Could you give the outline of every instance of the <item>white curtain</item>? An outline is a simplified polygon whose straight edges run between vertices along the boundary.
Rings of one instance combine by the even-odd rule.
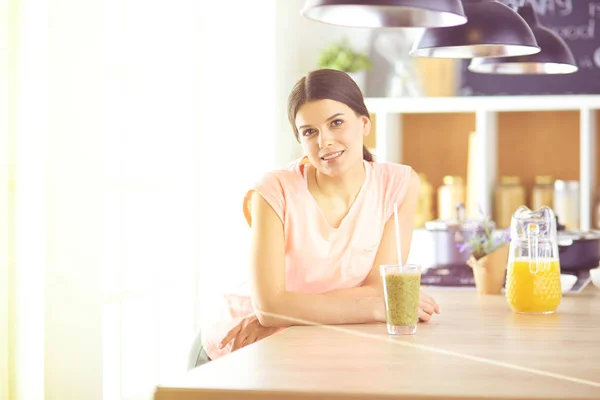
[[[275,166],[275,0],[212,2],[192,0],[149,1],[145,0],[15,0],[19,11],[15,54],[16,61],[14,108],[15,125],[3,141],[16,141],[6,158],[15,160],[2,171],[9,178],[11,169],[16,183],[14,216],[15,297],[10,309],[19,317],[9,329],[15,336],[15,385],[11,389],[12,400],[62,399],[132,400],[149,398],[156,384],[185,372],[189,347],[204,315],[211,311],[209,300],[234,277],[245,273],[247,229],[240,209],[244,192],[264,171]]]

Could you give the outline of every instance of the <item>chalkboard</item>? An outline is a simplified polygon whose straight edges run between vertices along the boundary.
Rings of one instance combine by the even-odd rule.
[[[580,69],[573,74],[559,75],[495,75],[474,73],[467,70],[470,60],[461,61],[460,95],[465,96],[490,95],[573,94],[600,94],[600,31],[600,0],[498,0],[516,10],[520,5],[531,4],[535,11],[541,24],[553,31],[563,38],[571,50]]]

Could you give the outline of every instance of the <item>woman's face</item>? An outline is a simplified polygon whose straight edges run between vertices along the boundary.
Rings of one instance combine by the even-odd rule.
[[[370,133],[370,122],[368,118],[363,116],[357,116],[353,110],[343,103],[332,100],[324,99],[305,103],[298,111],[295,121],[302,147],[311,164],[321,172],[330,176],[340,176],[363,159],[363,138]]]

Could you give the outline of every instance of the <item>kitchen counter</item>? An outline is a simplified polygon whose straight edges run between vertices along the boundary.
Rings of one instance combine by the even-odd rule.
[[[579,295],[565,295],[555,315],[524,315],[512,313],[503,296],[480,295],[472,291],[431,288],[426,290],[440,303],[443,312],[428,323],[419,325],[416,336],[388,336],[384,324],[332,326],[295,326],[193,370],[175,381],[162,383],[156,390],[155,400],[228,399],[321,399],[325,398],[350,399],[468,399],[494,400],[513,399],[600,399],[600,290],[590,285]]]

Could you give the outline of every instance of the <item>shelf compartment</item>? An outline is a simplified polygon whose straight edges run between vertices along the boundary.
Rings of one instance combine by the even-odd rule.
[[[535,175],[549,175],[556,179],[569,180],[580,180],[580,116],[578,111],[548,111],[546,112],[504,112],[498,113],[498,164],[496,180],[505,175],[512,175],[520,177],[522,183],[525,188],[527,205],[531,206],[531,191],[534,185]]]

